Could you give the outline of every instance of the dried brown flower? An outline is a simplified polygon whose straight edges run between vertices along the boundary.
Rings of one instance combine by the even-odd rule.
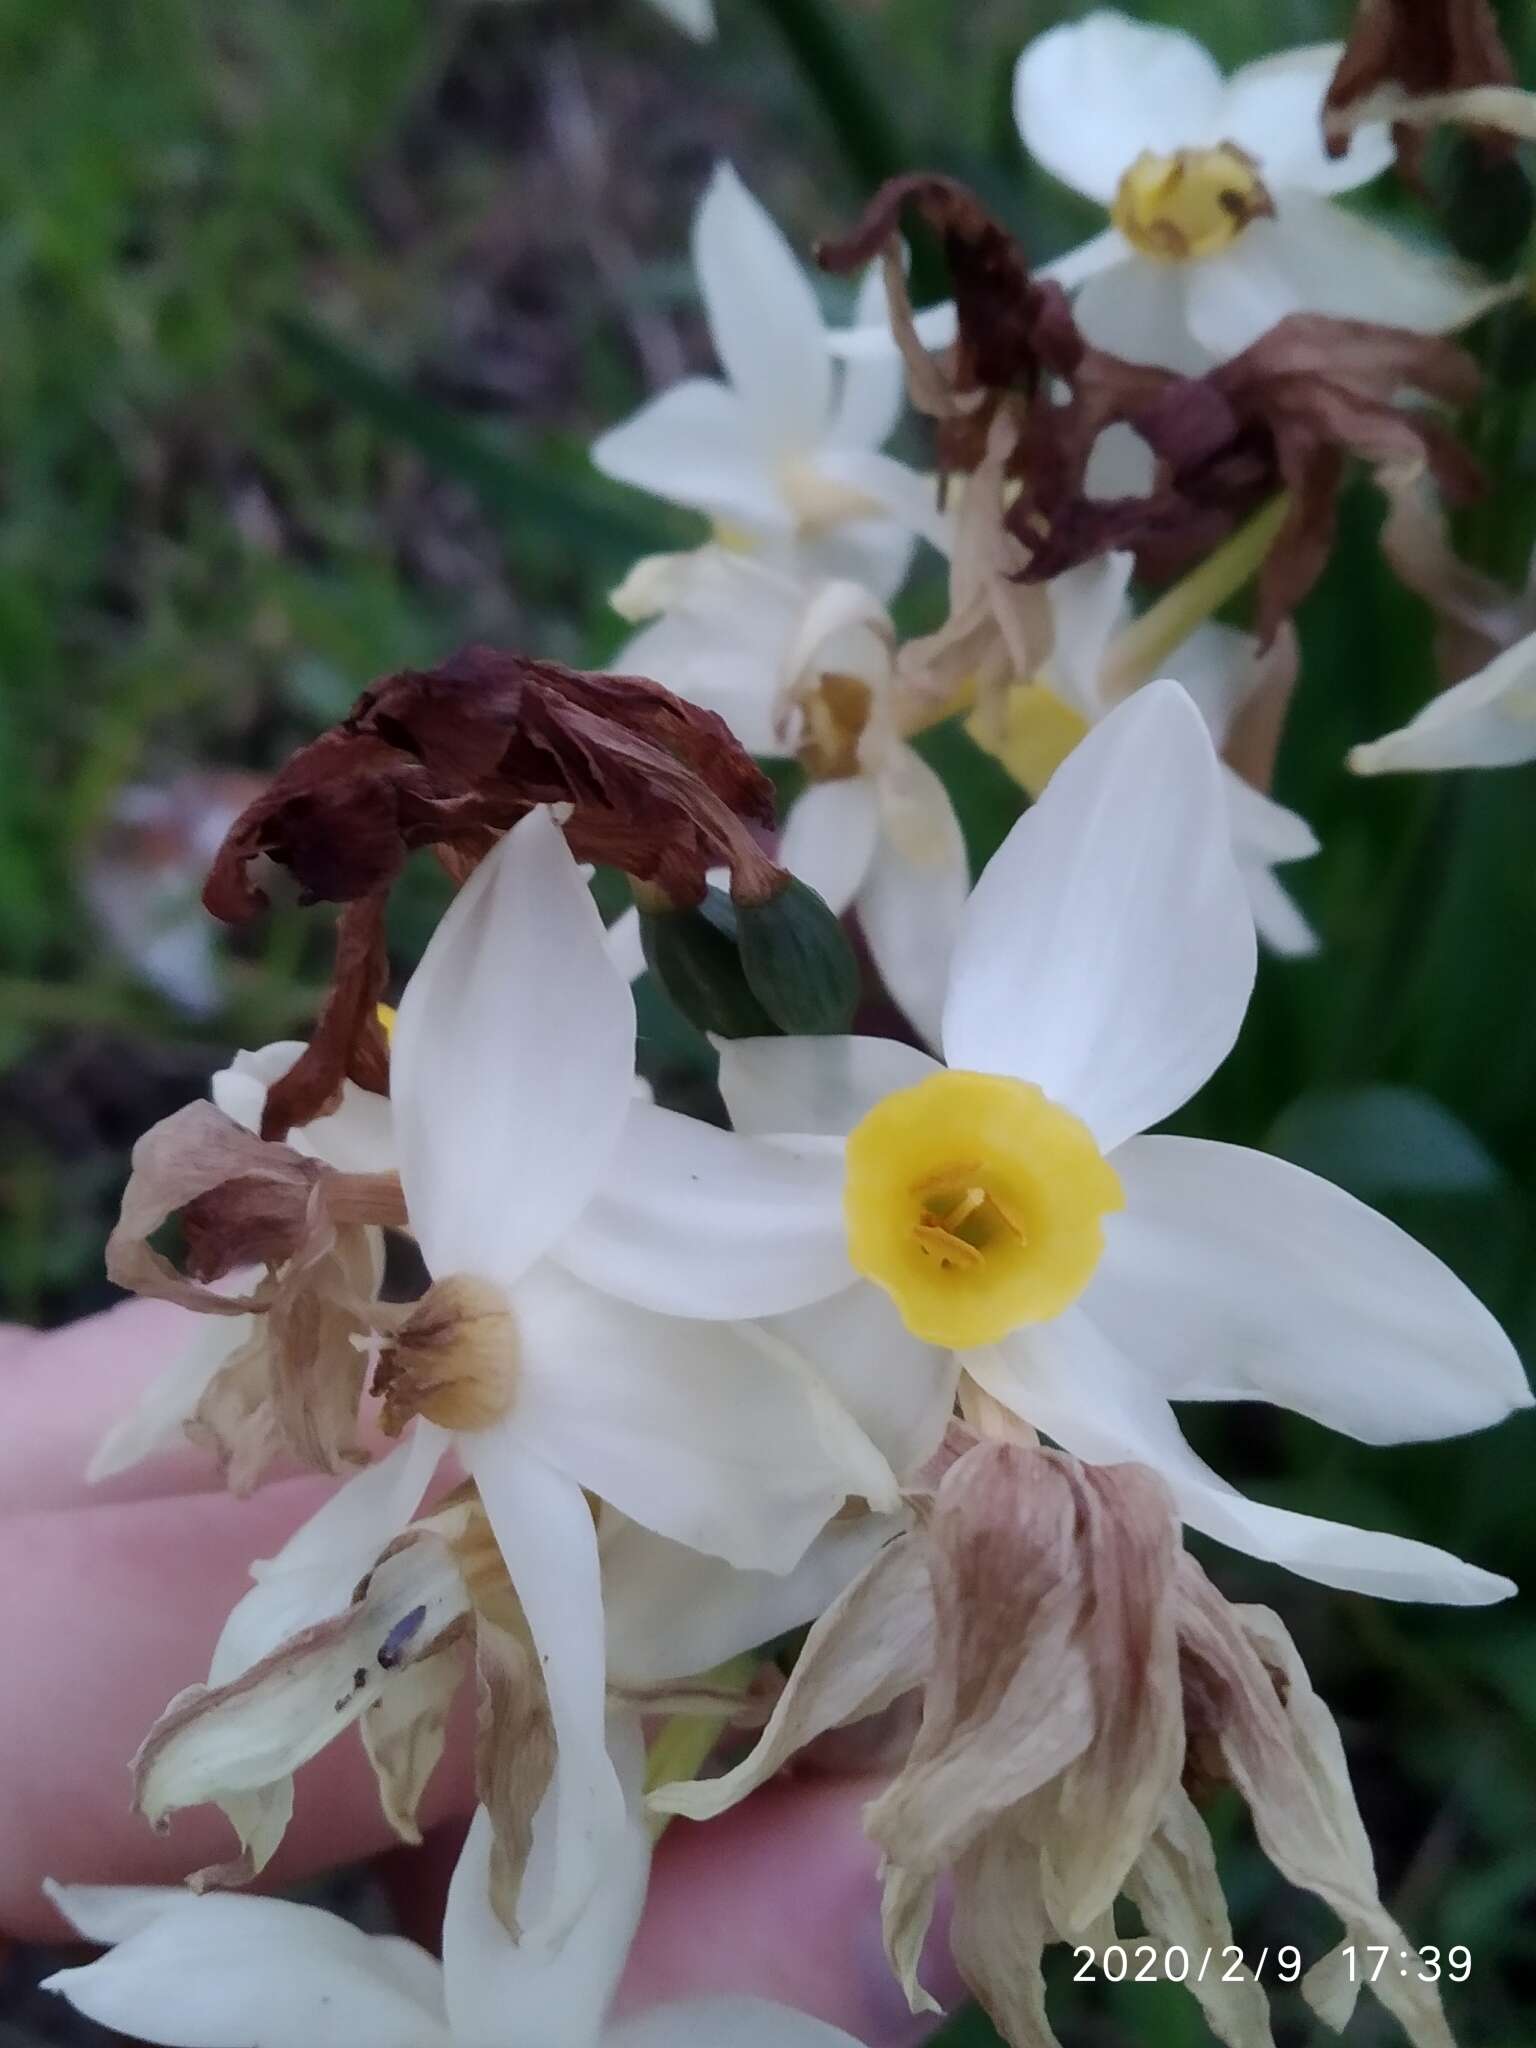
[[[1353,127],[1373,114],[1372,101],[1383,101],[1386,112],[1397,95],[1411,99],[1516,83],[1516,71],[1490,0],[1359,0],[1355,20],[1323,102],[1323,132],[1329,155],[1340,156],[1347,152]],[[1426,136],[1418,126],[1399,119],[1392,129],[1399,171],[1410,184],[1419,185]],[[1513,154],[1514,139],[1489,127],[1474,130],[1486,154],[1495,158]]]
[[[1173,1506],[1158,1476],[1138,1466],[1095,1466],[1019,1441],[981,1439],[955,1424],[947,1472],[913,1503],[913,1528],[893,1540],[815,1626],[753,1753],[718,1781],[665,1787],[651,1798],[656,1809],[702,1818],[724,1811],[826,1730],[882,1711],[905,1692],[920,1690],[923,1716],[897,1777],[866,1810],[865,1826],[884,1851],[885,1931],[891,1959],[915,2010],[928,2004],[916,1971],[940,1875],[954,1883],[953,1948],[958,1967],[1012,2048],[1058,2048],[1046,2012],[1041,1953],[1050,1942],[1114,1942],[1117,1896],[1139,1907],[1152,1951],[1223,1952],[1233,1937],[1198,1802],[1228,1783],[1246,1799],[1261,1844],[1285,1877],[1325,1899],[1343,1923],[1345,1942],[1405,1943],[1381,1904],[1337,1733],[1278,1620],[1262,1609],[1230,1607],[1180,1545]],[[1264,1992],[1247,1971],[1224,1969],[1189,1981],[1215,2033],[1234,2048],[1271,2042]],[[1451,2048],[1434,1988],[1395,1979],[1377,1990],[1419,2048]],[[1309,1970],[1302,1988],[1320,2017],[1341,2027],[1354,1999],[1338,1950]]]
[[[306,900],[343,903],[333,988],[307,1052],[268,1095],[262,1134],[276,1138],[327,1109],[345,1076],[380,1090],[388,1065],[375,1010],[386,977],[382,908],[408,853],[430,846],[460,880],[507,829],[539,803],[570,806],[564,829],[577,857],[621,867],[685,905],[702,900],[710,867],[728,866],[738,903],[762,903],[784,885],[783,873],[764,855],[751,830],[774,823],[772,787],[718,717],[641,678],[585,672],[484,647],[471,647],[431,671],[402,671],[369,688],[346,719],[300,750],[231,828],[211,871],[203,898],[214,915],[235,923],[254,915],[267,900],[248,870],[263,855],[292,871]]]

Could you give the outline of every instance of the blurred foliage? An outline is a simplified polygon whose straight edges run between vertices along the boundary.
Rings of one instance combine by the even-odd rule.
[[[1063,10],[1011,1],[727,0],[721,45],[695,50],[640,6],[464,0],[137,1],[92,11],[17,0],[0,12],[7,118],[0,128],[0,1274],[7,1314],[57,1320],[104,1301],[99,1249],[135,1134],[198,1089],[234,1046],[302,1028],[325,970],[325,932],[289,908],[226,948],[219,1009],[192,1019],[140,983],[104,942],[82,894],[82,867],[125,783],[207,763],[261,773],[346,706],[365,680],[478,637],[600,662],[622,638],[603,594],[634,553],[688,541],[690,526],[592,474],[584,443],[653,384],[707,359],[679,252],[707,165],[728,150],[797,235],[849,220],[878,170],[931,163],[971,178],[1045,257],[1094,225],[1083,206],[1022,160],[1008,107],[1018,44]],[[1347,501],[1334,563],[1303,614],[1304,675],[1279,767],[1279,794],[1313,820],[1325,847],[1297,884],[1326,941],[1317,961],[1265,964],[1243,1041],[1180,1127],[1277,1149],[1383,1207],[1453,1263],[1527,1346],[1536,1343],[1536,771],[1361,785],[1342,772],[1347,745],[1402,722],[1433,684],[1426,614],[1384,574],[1373,547],[1380,508],[1363,488]],[[1221,1554],[1223,1586],[1281,1609],[1344,1725],[1386,1888],[1418,1941],[1473,1944],[1473,1979],[1448,2002],[1464,2041],[1524,2048],[1536,1994],[1536,1621],[1528,1598],[1485,1613],[1421,1613],[1330,1594]],[[1268,1499],[1420,1536],[1536,1580],[1530,1418],[1469,1442],[1375,1451],[1257,1407],[1195,1413],[1190,1433],[1228,1475]],[[1518,577],[1536,534],[1531,316],[1514,309],[1478,337],[1495,382],[1469,429],[1499,478],[1462,538],[1488,566]],[[1191,2048],[1207,2039],[1191,2001],[1167,1987],[1076,1988],[1058,1956],[1052,1993],[1073,2048]],[[1167,0],[1139,11],[1192,29],[1226,62],[1340,32],[1345,8],[1325,0]],[[1323,1917],[1274,1883],[1235,1822],[1223,1844],[1242,1940],[1322,1947]],[[923,741],[956,788],[974,858],[983,859],[1016,813],[1013,789],[954,726]],[[648,1065],[704,1100],[700,1043],[647,991],[641,1033]],[[1459,240],[1514,262],[1522,226],[1469,212],[1465,167],[1442,157],[1437,189],[1460,214]],[[420,951],[444,893],[425,866],[399,895],[391,934],[402,975]],[[1321,2039],[1293,1999],[1278,1993],[1284,2042]],[[1528,77],[1536,41],[1529,9],[1507,8]],[[1348,2038],[1366,2048],[1392,2030],[1364,2007]],[[933,576],[908,602],[911,624],[933,617]],[[963,2019],[944,2038],[978,2048],[989,2030]]]

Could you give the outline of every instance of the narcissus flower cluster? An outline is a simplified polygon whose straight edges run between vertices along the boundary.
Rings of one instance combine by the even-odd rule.
[[[293,759],[230,828],[206,900],[231,922],[260,913],[264,860],[339,909],[336,974],[311,1039],[248,1049],[138,1146],[108,1260],[114,1278],[199,1318],[185,1353],[101,1444],[94,1470],[113,1473],[185,1430],[244,1492],[293,1459],[338,1481],[316,1516],[254,1572],[211,1657],[146,1734],[132,1778],[147,1823],[212,1802],[237,1840],[187,1891],[121,1891],[65,1869],[56,1901],[103,1957],[50,1981],[92,2019],[155,2042],[482,2048],[827,2048],[850,2037],[790,2007],[715,1998],[633,2015],[615,2001],[665,1818],[720,1813],[833,1730],[882,1731],[866,1827],[880,1854],[890,1964],[919,2012],[923,1937],[947,1887],[956,1964],[1012,2048],[1051,2048],[1041,1956],[1051,1943],[1110,1939],[1128,1904],[1158,1945],[1231,1939],[1205,1804],[1234,1785],[1274,1866],[1333,1910],[1346,1943],[1406,1942],[1381,1902],[1339,1735],[1277,1616],[1229,1601],[1184,1546],[1186,1529],[1330,1587],[1395,1601],[1497,1602],[1509,1581],[1420,1541],[1248,1499],[1185,1440],[1179,1404],[1260,1401],[1377,1446],[1486,1429],[1531,1400],[1510,1338],[1450,1269],[1374,1209],[1272,1154],[1167,1130],[1235,1046],[1264,943],[1326,973],[1327,944],[1275,875],[1319,843],[1271,784],[1307,649],[1290,616],[1329,558],[1336,493],[1357,458],[1388,500],[1383,553],[1458,649],[1456,688],[1350,758],[1361,773],[1536,758],[1536,613],[1452,552],[1441,506],[1480,481],[1443,408],[1476,394],[1476,365],[1445,336],[1494,294],[1332,204],[1389,163],[1386,132],[1321,114],[1337,51],[1288,52],[1225,79],[1190,37],[1102,12],[1039,37],[1019,57],[1015,107],[1029,154],[1109,210],[1105,232],[1046,272],[952,180],[901,179],[825,259],[862,274],[850,327],[828,329],[807,268],[728,164],[707,185],[693,252],[719,370],[662,391],[594,446],[600,468],[713,522],[699,549],[639,561],[613,600],[636,631],[609,674],[482,648],[383,679]],[[392,1825],[408,1840],[463,1685],[478,1690],[477,1813],[451,1886],[441,1954],[249,1893],[292,1818],[299,1768],[331,1743],[362,1741]],[[397,990],[384,913],[405,860],[427,852],[455,890],[424,955]],[[640,977],[693,1028],[706,1085],[658,1099],[635,1020]],[[914,316],[895,227],[910,205],[941,230],[955,305]],[[1193,1988],[1222,2041],[1269,2043],[1265,1990],[1245,1972]],[[980,861],[959,804],[955,748],[1011,792],[1014,822]],[[897,627],[902,580],[922,560],[948,573],[948,616],[916,638]],[[1433,1985],[1376,1985],[1416,2048],[1451,2041]],[[1336,1955],[1315,1960],[1303,1989],[1327,2025],[1350,2017]],[[931,471],[889,454],[905,395],[932,432]],[[1130,436],[1152,466],[1140,492],[1113,481]],[[591,869],[632,899],[605,931]],[[1255,582],[1252,631],[1221,617]]]

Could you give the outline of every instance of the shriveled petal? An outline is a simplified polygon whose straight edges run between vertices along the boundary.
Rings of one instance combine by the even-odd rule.
[[[1536,633],[1517,642],[1472,676],[1432,699],[1407,726],[1374,741],[1353,747],[1347,761],[1352,772],[1363,774],[1515,765],[1536,759],[1536,637]]]
[[[449,906],[401,1000],[391,1052],[401,1177],[413,1230],[435,1278],[464,1271],[508,1286],[581,1215],[616,1152],[630,1100],[634,1066],[634,1007],[628,985],[608,959],[600,916],[560,829],[542,806],[522,819],[482,863]]]
[[[359,1581],[413,1517],[441,1457],[446,1438],[435,1426],[419,1419],[394,1451],[341,1486],[292,1537],[276,1556],[252,1564],[253,1587],[232,1609],[210,1660],[210,1685],[224,1686],[299,1631],[342,1611]]]
[[[784,825],[779,854],[782,865],[816,891],[838,916],[846,911],[865,878],[874,850],[879,821],[874,787],[867,778],[860,776],[811,784],[792,806]]]
[[[469,1604],[459,1569],[444,1544],[420,1535],[384,1558],[348,1607],[294,1635],[225,1687],[190,1686],[170,1702],[133,1760],[135,1805],[158,1828],[175,1811],[205,1803],[219,1804],[238,1830],[244,1853],[239,1865],[202,1875],[210,1881],[241,1881],[258,1874],[278,1845],[292,1809],[292,1774],[350,1724],[375,1710],[397,1686],[409,1689],[411,1714],[421,1705],[409,1671],[420,1659],[431,1659],[461,1632]],[[401,1719],[386,1707],[385,1721]]]
[[[954,1873],[954,1900],[950,1937],[956,1967],[1006,2040],[1019,2048],[1060,2048],[1047,2016],[1042,1962],[1045,1945],[1055,1938],[1040,1893],[1038,1846],[1019,1828],[1005,1821],[988,1830],[961,1858]]]
[[[528,1451],[509,1420],[461,1438],[460,1449],[477,1485],[543,1668],[557,1747],[555,1776],[545,1803],[552,1803],[549,1863],[519,1909],[525,1940],[553,1943],[567,1936],[591,1900],[611,1859],[622,1854],[628,1824],[623,1792],[607,1747],[604,1718],[604,1629],[596,1534],[590,1507],[578,1484]]]
[[[766,459],[808,450],[823,436],[832,406],[832,369],[823,320],[810,281],[778,227],[728,163],[718,165],[696,216],[693,238],[694,264],[716,353],[741,403],[745,428]]]
[[[1221,73],[1203,46],[1181,31],[1138,24],[1117,11],[1103,9],[1078,22],[1054,27],[1027,44],[1018,61],[1014,82],[1014,113],[1025,149],[1058,179],[1106,206],[1113,198],[1122,175],[1142,150],[1164,153],[1218,139],[1214,132],[1224,96]]]
[[[1082,1305],[1097,1325],[1169,1397],[1268,1400],[1373,1444],[1428,1440],[1486,1427],[1532,1401],[1518,1354],[1494,1317],[1440,1260],[1391,1222],[1341,1189],[1287,1161],[1246,1148],[1196,1139],[1149,1137],[1129,1142],[1115,1156],[1127,1204],[1109,1227],[1109,1248]]]
[[[817,1735],[877,1712],[925,1681],[933,1653],[933,1609],[926,1562],[920,1546],[900,1536],[884,1548],[813,1627],[759,1742],[738,1766],[714,1780],[671,1783],[650,1794],[651,1810],[705,1820],[739,1803]]]
[[[792,2008],[749,1997],[707,1997],[663,2006],[626,2021],[604,2035],[604,2048],[726,2048],[828,2048],[860,2048],[857,2040],[840,2029]]]
[[[452,2048],[441,2001],[428,1996],[430,1959],[418,1950],[419,1963],[408,1972],[398,1965],[399,1938],[366,1935],[349,1923],[317,1908],[261,1898],[209,1895],[159,1916],[89,1966],[57,1972],[43,1983],[100,2026],[168,2048],[353,2048],[362,2040],[374,2048]]]
[[[718,1040],[720,1088],[736,1130],[748,1135],[811,1134],[843,1137],[890,1091],[913,1086],[940,1070],[939,1063],[918,1049],[895,1040],[835,1035]]]
[[[1379,122],[1355,129],[1345,156],[1330,157],[1323,146],[1322,103],[1343,47],[1336,43],[1321,43],[1283,51],[1240,68],[1227,83],[1220,119],[1220,134],[1257,159],[1264,183],[1272,194],[1297,188],[1320,194],[1346,192],[1371,181],[1390,165],[1394,152],[1389,128]]]
[[[1089,734],[1057,770],[1043,796],[1015,826],[974,889],[957,944],[943,1033],[949,1065],[1030,1080],[1085,1121],[1106,1151],[1174,1111],[1210,1076],[1237,1037],[1254,979],[1257,945],[1243,884],[1232,857],[1219,766],[1199,712],[1178,685],[1160,681],[1139,690]]]
[[[964,838],[945,784],[911,747],[896,747],[879,777],[880,829],[875,851],[856,899],[858,917],[874,963],[889,993],[928,1043],[938,1045],[952,957],[970,887],[970,870]]]
[[[846,1286],[852,1278],[842,1225],[842,1149],[809,1138],[791,1146],[741,1137],[650,1104],[634,1103],[606,1188],[554,1251],[559,1263],[590,1284],[660,1313],[711,1319],[770,1315],[820,1300]]]
[[[256,1332],[257,1318],[244,1315],[232,1318],[197,1318],[180,1355],[144,1389],[136,1405],[118,1420],[103,1437],[87,1466],[86,1479],[94,1484],[131,1468],[153,1453],[185,1440],[184,1429],[212,1382]],[[230,1276],[237,1292],[247,1293],[261,1275],[255,1271]]]
[[[332,1112],[290,1129],[284,1142],[293,1150],[344,1172],[369,1173],[392,1171],[396,1163],[390,1100],[344,1079],[339,1103]],[[251,1131],[259,1131],[268,1089],[295,1065],[306,1049],[301,1041],[279,1041],[258,1049],[238,1051],[230,1065],[212,1076],[211,1091],[214,1102],[224,1113]]]
[[[759,1327],[765,1333],[786,1341],[804,1356],[884,1456],[900,1481],[910,1480],[937,1449],[953,1407],[958,1368],[954,1355],[915,1338],[884,1291],[863,1282],[808,1307],[764,1321]]]
[[[610,1684],[640,1689],[708,1671],[728,1659],[816,1619],[904,1526],[900,1515],[858,1514],[832,1521],[788,1574],[740,1570],[654,1533],[626,1517],[605,1509],[600,1534]]]
[[[752,530],[788,534],[793,518],[764,460],[747,418],[745,404],[735,391],[717,380],[692,376],[668,388],[594,442],[590,452],[594,465],[608,476],[656,496]]]
[[[849,1495],[872,1498],[884,1509],[896,1506],[895,1483],[883,1459],[803,1357],[748,1325],[687,1320],[649,1313],[591,1289],[548,1262],[527,1275],[516,1301],[522,1380],[516,1414],[518,1432],[545,1460],[648,1528],[743,1568],[788,1571]]]
[[[1428,333],[1451,332],[1479,318],[1500,300],[1503,291],[1450,259],[1421,249],[1326,201],[1297,192],[1287,196],[1276,218],[1254,222],[1228,250],[1191,270],[1187,286],[1190,329],[1214,358],[1225,359],[1246,349],[1282,317],[1296,311],[1377,322]]]
[[[1166,1480],[1185,1524],[1237,1549],[1286,1567],[1327,1586],[1389,1598],[1478,1606],[1507,1597],[1512,1583],[1423,1543],[1379,1532],[1358,1529],[1248,1500],[1219,1477],[1187,1444],[1162,1393],[1097,1328],[1082,1310],[1075,1309],[1049,1323],[1011,1337],[1002,1351],[969,1355],[966,1366],[990,1394],[1076,1455],[1093,1462],[1139,1461],[1152,1467]]]
[[[651,1840],[639,1808],[644,1751],[637,1720],[618,1713],[610,1718],[611,1768],[626,1800],[620,1828],[608,1838],[594,1889],[578,1919],[560,1939],[544,1940],[533,1930],[514,1944],[497,1918],[490,1899],[491,1823],[483,1806],[476,1813],[451,1882],[443,1933],[443,1963],[447,2008],[457,2048],[502,2048],[502,2044],[524,2040],[544,2048],[595,2048],[642,1911],[649,1869]],[[558,1790],[547,1797],[535,1821],[524,1892],[532,1901],[547,1891],[559,1851]]]
[[[842,366],[836,399],[824,439],[827,447],[876,449],[891,435],[901,414],[904,397],[904,373],[898,352],[893,348],[886,352],[848,361]],[[880,325],[885,319],[887,303],[882,265],[872,264],[861,282],[855,305],[854,326]]]

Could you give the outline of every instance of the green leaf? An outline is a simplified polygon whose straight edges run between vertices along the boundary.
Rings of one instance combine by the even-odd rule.
[[[1385,1083],[1347,1089],[1310,1091],[1293,1101],[1274,1122],[1265,1141],[1269,1150],[1315,1172],[1367,1200],[1404,1194],[1483,1195],[1498,1192],[1504,1181],[1502,1170],[1478,1137],[1438,1101],[1420,1090]]]

